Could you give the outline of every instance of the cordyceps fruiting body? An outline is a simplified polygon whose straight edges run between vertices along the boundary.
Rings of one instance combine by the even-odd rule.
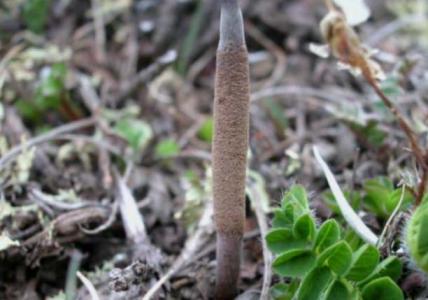
[[[248,54],[245,42],[242,14],[237,0],[221,0],[220,40],[217,52],[214,109],[214,136],[212,154],[213,152],[213,186],[214,212],[217,231],[217,268],[216,299],[232,299],[236,296],[240,267],[242,240],[245,215],[245,195],[246,157],[248,145],[249,117],[249,77]]]
[[[428,273],[428,233],[424,230],[428,230],[428,202],[425,202],[416,209],[411,217],[408,222],[407,226],[405,240],[406,238],[406,244],[411,258],[416,265],[418,267],[425,272]]]

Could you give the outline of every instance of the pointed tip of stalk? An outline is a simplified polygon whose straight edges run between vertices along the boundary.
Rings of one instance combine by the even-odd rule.
[[[244,30],[242,13],[239,5],[237,0],[221,0],[221,10],[220,33],[219,50],[237,47],[245,45],[245,37]]]

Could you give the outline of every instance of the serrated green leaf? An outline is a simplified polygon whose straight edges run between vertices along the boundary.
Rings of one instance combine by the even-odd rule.
[[[296,221],[293,227],[293,233],[296,238],[301,239],[308,241],[312,241],[314,239],[316,230],[315,226],[315,222],[310,214],[309,213],[299,217]]]
[[[363,286],[369,282],[370,282],[375,279],[386,276],[391,278],[392,280],[396,281],[400,277],[402,269],[402,264],[400,260],[396,257],[394,256],[390,256],[382,261],[382,262],[378,264],[374,271],[369,276],[366,280],[359,282],[358,285]]]
[[[404,298],[403,293],[396,283],[388,277],[382,277],[374,280],[367,284],[364,288],[362,294],[364,300],[403,300]]]
[[[344,241],[339,241],[325,250],[321,253],[317,260],[317,265],[321,266],[322,265],[328,266],[334,273],[340,276],[344,274],[349,268],[351,264],[352,260],[352,250],[348,244]]]
[[[273,253],[278,254],[288,250],[297,249],[301,249],[306,247],[308,243],[302,239],[296,239],[293,235],[292,231],[289,229],[281,228],[270,230],[266,236],[266,239],[268,247]]]
[[[330,219],[323,223],[320,228],[317,234],[315,241],[315,249],[316,253],[320,253],[338,241],[340,237],[340,228],[338,224],[334,219]]]
[[[274,271],[278,274],[282,276],[296,277],[300,277],[304,275],[311,270],[315,263],[316,259],[314,255],[311,251],[305,250],[290,250],[280,255],[274,260],[272,265]]]
[[[300,287],[298,291],[297,300],[310,300],[321,299],[321,297],[326,291],[331,282],[334,280],[334,276],[328,267],[317,267],[305,276]]]
[[[346,278],[352,281],[359,281],[363,280],[372,273],[375,269],[379,262],[379,258],[380,256],[378,251],[375,247],[371,245],[365,244],[353,254],[352,265],[348,273],[347,272]]]

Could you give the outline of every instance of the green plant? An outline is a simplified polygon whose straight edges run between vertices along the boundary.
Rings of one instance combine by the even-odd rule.
[[[26,119],[33,121],[38,121],[45,112],[49,110],[57,110],[60,108],[65,90],[65,82],[67,74],[67,69],[65,63],[56,63],[51,66],[46,73],[46,75],[41,79],[36,88],[34,98],[31,102],[27,101],[21,100],[16,103],[16,106],[22,116]]]
[[[248,53],[245,42],[242,13],[237,0],[221,0],[220,38],[217,52],[214,109],[214,132],[212,153],[213,157],[213,184],[214,214],[217,232],[217,264],[216,299],[233,299],[237,293],[237,286],[239,278],[242,242],[245,214],[245,193],[246,159],[248,144],[249,118],[249,76]]]
[[[26,0],[23,9],[23,18],[25,22],[29,29],[35,33],[40,34],[43,30],[46,23],[49,12],[50,4],[51,0]]]
[[[400,188],[395,188],[391,180],[385,177],[378,177],[365,181],[364,185],[364,189],[366,194],[364,198],[364,204],[377,216],[384,219],[388,218],[397,206],[400,200],[402,192]],[[401,209],[408,209],[413,202],[414,198],[409,191],[404,192],[403,200],[401,205]]]
[[[388,177],[380,176],[364,181],[363,190],[349,191],[345,190],[344,193],[345,197],[349,202],[354,210],[358,210],[363,208],[372,213],[377,217],[384,220],[389,217],[397,206],[400,200],[402,191],[401,188],[395,188],[393,183]],[[340,214],[340,210],[332,192],[329,190],[323,193],[323,199],[331,210],[336,214]],[[406,190],[403,197],[403,200],[400,206],[400,210],[404,210],[409,209],[414,200],[413,194]]]
[[[44,68],[41,74],[40,79],[37,83],[34,93],[30,99],[21,99],[16,102],[16,107],[23,118],[42,127],[43,125],[43,117],[49,112],[59,112],[64,117],[69,120],[76,120],[82,117],[82,113],[79,106],[75,104],[72,100],[66,86],[67,70],[67,65],[63,62],[56,62],[49,66]]]
[[[305,300],[332,299],[395,300],[404,299],[402,291],[395,282],[400,277],[401,271],[401,261],[393,255],[381,261],[379,252],[375,246],[364,244],[355,250],[344,240],[343,231],[339,225],[334,219],[330,219],[318,226],[310,210],[305,189],[301,186],[294,186],[284,195],[281,207],[274,211],[273,227],[266,236],[268,247],[276,256],[273,265],[273,270],[281,276],[292,279],[289,284],[281,283],[274,286],[272,296],[276,299],[290,299]]]
[[[428,235],[424,231],[428,226],[428,201],[423,201],[425,202],[416,209],[411,217],[408,222],[406,231],[405,240],[407,246],[411,257],[415,264],[422,270],[428,274]]]
[[[213,138],[213,119],[211,118],[209,118],[204,121],[199,129],[197,135],[200,140],[211,143]]]
[[[168,158],[178,154],[180,151],[180,145],[173,139],[168,138],[161,141],[156,145],[155,150],[155,156],[158,158]]]
[[[114,127],[114,131],[120,136],[126,140],[133,151],[137,153],[146,147],[147,143],[151,140],[153,134],[150,125],[143,121],[132,117],[128,117],[117,121]]]

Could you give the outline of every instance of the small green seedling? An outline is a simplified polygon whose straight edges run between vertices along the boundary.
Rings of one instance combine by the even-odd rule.
[[[274,272],[284,277],[291,278],[291,284],[281,283],[273,287],[272,296],[276,299],[316,300],[327,299],[400,300],[404,299],[402,291],[395,282],[400,277],[402,265],[397,257],[391,256],[381,261],[379,251],[372,245],[364,244],[355,251],[344,238],[342,229],[334,219],[330,219],[318,226],[310,210],[305,189],[301,186],[294,186],[284,196],[281,208],[276,209],[272,228],[266,237],[268,247],[276,256],[273,265]]]

